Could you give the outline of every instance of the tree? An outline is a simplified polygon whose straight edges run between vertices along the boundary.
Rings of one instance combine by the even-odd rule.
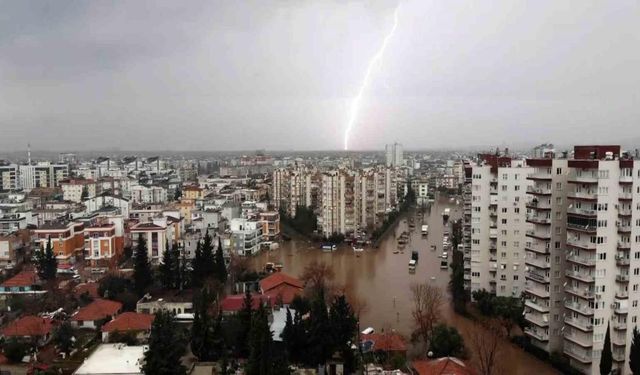
[[[249,334],[251,330],[252,323],[253,309],[252,311],[253,298],[249,290],[250,289],[246,289],[242,308],[238,314],[238,319],[240,324],[239,331],[237,336],[238,340],[238,344],[237,347],[239,355],[245,357],[249,352],[248,344]]]
[[[631,371],[633,375],[640,375],[640,332],[636,326],[633,330],[632,338],[631,342],[629,358],[629,366]]]
[[[177,323],[175,322],[173,314],[164,310],[156,312],[149,339],[149,347],[145,354],[142,369],[143,373],[149,375],[173,375],[186,374],[186,369],[181,363],[181,358],[185,350],[186,346],[184,337]]]
[[[608,324],[603,347],[600,360],[599,367],[601,375],[607,375],[611,373],[613,362],[612,351],[611,347],[610,334],[610,328]]]
[[[11,363],[17,363],[21,362],[23,358],[28,354],[29,347],[26,343],[21,342],[14,338],[11,338],[3,344],[3,349],[4,355],[8,358]]]
[[[221,332],[221,313],[216,317],[212,317],[210,313],[212,298],[208,289],[203,288],[198,299],[194,303],[195,309],[194,320],[191,333],[191,348],[193,353],[198,357],[200,361],[216,361],[221,357],[224,344]]]
[[[74,335],[74,331],[71,325],[68,321],[65,321],[56,328],[53,333],[53,341],[57,348],[62,352],[68,355],[74,347],[75,342]]]
[[[214,263],[215,275],[218,281],[222,284],[226,282],[228,277],[226,265],[224,258],[221,237],[218,237],[218,244],[217,249],[215,254]]]
[[[89,198],[89,193],[87,188],[86,185],[84,185],[82,191],[81,196],[81,200],[83,201]]]
[[[199,241],[196,248],[196,253],[193,262],[193,278],[192,282],[194,286],[199,287],[205,284],[205,280],[211,277],[215,277],[215,263],[213,251],[212,237],[207,231],[202,242]]]
[[[333,335],[333,344],[334,350],[340,351],[345,362],[346,373],[350,373],[354,371],[355,364],[349,355],[352,350],[351,347],[354,337],[357,333],[358,321],[351,306],[347,301],[343,294],[335,297],[331,305],[329,316],[331,331]]]
[[[331,323],[329,316],[324,294],[323,289],[319,289],[319,292],[312,301],[310,314],[308,322],[309,346],[306,355],[308,364],[317,366],[324,365],[333,353],[335,349],[333,339],[329,333],[331,332]]]
[[[497,315],[502,326],[505,328],[507,337],[511,337],[511,332],[513,328],[521,319],[523,315],[524,304],[517,298],[509,297],[498,297],[494,298],[495,302],[493,308],[495,315]]]
[[[179,283],[179,253],[175,244],[171,249],[168,244],[165,246],[165,250],[163,254],[163,259],[162,263],[159,268],[160,274],[160,280],[164,288],[169,289],[177,288]]]
[[[494,375],[501,372],[499,370],[500,362],[498,360],[501,354],[499,343],[501,339],[500,332],[488,325],[486,329],[478,324],[476,322],[477,326],[472,329],[467,336],[470,338],[470,347],[473,354],[473,358],[480,375]]]
[[[177,281],[179,290],[183,290],[183,289],[188,287],[191,283],[191,278],[192,272],[188,268],[188,263],[186,257],[186,252],[183,247],[181,256],[179,260],[178,269]]]
[[[432,352],[435,358],[444,357],[464,357],[465,351],[464,342],[462,337],[455,327],[450,327],[444,324],[438,324],[434,329],[429,347],[429,351]]]
[[[202,246],[199,240],[196,244],[196,248],[193,261],[192,262],[193,271],[192,272],[192,278],[191,282],[193,287],[201,287],[203,283],[204,275],[203,263],[202,252]]]
[[[273,353],[272,336],[267,317],[267,312],[264,306],[261,304],[254,314],[252,318],[251,328],[249,336],[249,341],[250,354],[247,362],[246,369],[247,375],[261,375],[272,374],[274,365],[272,360]]]
[[[411,287],[412,297],[414,305],[412,316],[416,327],[415,334],[419,337],[428,345],[435,326],[439,321],[440,317],[440,309],[444,299],[443,295],[440,289],[426,283],[414,284]]]
[[[333,269],[331,268],[325,263],[314,261],[305,267],[301,276],[301,279],[311,293],[312,297],[321,294],[325,296],[330,293],[331,283],[335,275]]]
[[[134,273],[133,277],[134,281],[134,286],[136,293],[140,296],[144,295],[147,289],[153,283],[151,269],[148,258],[146,242],[142,234],[140,234],[138,240],[135,257],[134,268]]]
[[[35,259],[38,275],[41,279],[46,280],[51,280],[55,279],[57,271],[57,260],[53,252],[51,238],[49,237],[44,251],[41,249],[37,251],[35,255]]]
[[[175,201],[179,201],[181,199],[182,195],[182,191],[180,187],[178,186],[175,191],[174,195],[174,199]]]

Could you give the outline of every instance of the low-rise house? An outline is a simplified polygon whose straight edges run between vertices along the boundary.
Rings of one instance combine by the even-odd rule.
[[[187,292],[185,291],[176,293],[176,292],[167,291],[167,292],[153,295],[148,294],[138,301],[136,305],[136,310],[138,313],[153,314],[161,310],[170,311],[176,315],[180,320],[188,320],[189,316],[193,317],[193,296],[191,292]]]
[[[375,352],[379,351],[391,354],[398,354],[406,357],[407,347],[406,342],[402,336],[394,332],[383,333],[360,334],[360,341],[367,352],[368,351]]]
[[[260,291],[263,295],[269,296],[274,303],[288,305],[292,302],[296,295],[301,295],[303,291],[304,285],[300,280],[281,272],[276,272],[259,281]]]
[[[222,313],[226,315],[231,315],[237,313],[243,309],[244,305],[245,294],[237,294],[233,295],[229,295],[224,298],[221,303],[220,306]],[[269,296],[258,294],[252,294],[252,309],[255,310],[259,308],[261,304],[271,308],[272,302]]]
[[[71,323],[74,327],[81,328],[87,328],[94,329],[99,327],[101,323],[105,322],[114,318],[122,309],[122,303],[115,301],[103,299],[97,299],[86,306],[79,309],[71,318]]]
[[[142,366],[144,362],[144,353],[148,350],[148,346],[128,346],[117,342],[116,344],[100,344],[73,374],[78,375],[143,375]]]
[[[0,295],[36,294],[42,294],[47,292],[42,290],[41,290],[39,277],[35,271],[31,270],[24,270],[0,284]]]
[[[413,368],[418,375],[430,375],[434,374],[457,375],[475,375],[479,374],[475,370],[468,366],[460,359],[453,357],[445,357],[429,360],[415,360],[411,363]]]
[[[155,316],[150,314],[131,312],[124,312],[102,326],[102,342],[108,342],[111,335],[115,333],[126,334],[134,334],[137,339],[141,341],[144,341],[148,339]]]
[[[53,321],[49,318],[30,315],[21,317],[11,322],[1,330],[2,337],[6,339],[13,338],[23,341],[27,341],[35,344],[39,346],[44,344],[49,341],[53,330]]]

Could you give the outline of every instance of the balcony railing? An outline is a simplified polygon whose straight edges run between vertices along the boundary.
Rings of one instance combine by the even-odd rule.
[[[625,322],[620,322],[616,320],[613,320],[612,323],[612,327],[614,330],[621,331],[626,331],[627,329],[627,323]]]
[[[595,233],[597,230],[597,226],[583,225],[572,223],[567,223],[567,228],[569,229],[587,232],[591,233]]]
[[[550,204],[549,202],[545,202],[543,203],[537,200],[532,200],[526,204],[527,208],[532,208],[538,210],[550,210],[551,208]]]
[[[630,259],[626,257],[616,256],[616,264],[619,266],[629,266],[630,262]]]
[[[629,297],[628,291],[624,290],[616,290],[615,293],[615,297],[619,299],[625,299]]]
[[[537,330],[533,328],[529,327],[528,327],[524,329],[525,334],[526,334],[540,341],[548,341],[549,337],[548,333],[544,332],[541,330]]]
[[[529,284],[525,286],[525,292],[539,298],[547,298],[547,300],[550,296],[550,293],[544,289],[540,288],[537,288],[530,284]]]
[[[586,273],[588,272],[583,272],[570,270],[566,270],[565,273],[566,276],[569,277],[588,283],[591,283],[595,281],[595,277],[593,275]]]
[[[527,299],[525,302],[525,306],[533,309],[539,312],[544,313],[549,312],[549,307],[548,305],[538,304],[538,300],[536,299]]]
[[[628,282],[629,280],[629,275],[627,274],[617,274],[615,278],[617,282]]]
[[[574,207],[571,207],[567,209],[568,213],[586,216],[597,216],[597,211],[593,210],[586,209]]]
[[[537,231],[533,230],[527,230],[526,233],[527,236],[540,239],[550,239],[550,232]]]
[[[541,187],[528,186],[527,189],[527,193],[537,195],[551,195],[551,189],[548,187],[543,188]]]
[[[592,359],[590,353],[587,352],[569,348],[570,347],[565,346],[563,353],[568,356],[573,358],[583,363],[591,363]]]
[[[546,259],[542,258],[538,258],[526,257],[525,259],[525,263],[529,265],[532,265],[538,268],[541,268],[546,269],[550,268],[550,264]]]
[[[577,239],[579,238],[575,237],[568,236],[567,239],[567,243],[570,247],[571,246],[586,250],[596,250],[596,244],[588,241]]]
[[[575,255],[570,255],[566,257],[567,260],[571,262],[576,263],[583,265],[593,267],[591,266],[595,266],[596,260],[593,258],[580,257]]]
[[[567,285],[564,290],[568,293],[582,297],[586,299],[593,299],[594,297],[594,293],[592,290],[588,289],[583,289],[577,288]]]
[[[530,322],[540,327],[547,327],[549,324],[548,319],[546,320],[542,319],[540,314],[527,313],[525,316],[525,319]]]
[[[577,319],[570,317],[565,317],[564,322],[570,325],[578,328],[584,331],[588,332],[593,330],[593,325],[588,321],[584,319]]]
[[[584,315],[593,315],[593,310],[589,305],[585,303],[581,303],[570,301],[566,301],[565,303],[565,307],[583,314]]]
[[[589,191],[585,192],[571,192],[568,194],[568,198],[573,199],[598,200],[597,199],[597,195],[596,191]]]
[[[543,224],[548,225],[546,224],[551,224],[551,219],[547,217],[544,217],[536,215],[527,215],[526,217],[526,221],[529,222],[536,224]]]
[[[578,175],[574,176],[569,180],[572,181],[582,183],[597,183],[598,181],[598,176],[596,175],[585,174],[581,175]]]
[[[542,283],[549,283],[549,277],[544,275],[532,272],[525,272],[525,277]]]
[[[593,345],[593,340],[585,335],[576,333],[575,332],[565,331],[564,333],[564,337],[569,340],[578,344],[583,347],[592,347]]]

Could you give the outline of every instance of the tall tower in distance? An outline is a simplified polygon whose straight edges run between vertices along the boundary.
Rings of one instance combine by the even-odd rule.
[[[28,143],[27,148],[27,165],[31,165],[31,148],[30,143]]]
[[[397,143],[387,144],[386,143],[385,147],[386,167],[396,167],[404,165],[403,149],[401,144]]]

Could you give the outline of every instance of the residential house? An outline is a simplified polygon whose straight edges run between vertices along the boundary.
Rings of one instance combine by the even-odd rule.
[[[47,292],[40,289],[40,282],[36,272],[32,270],[26,270],[19,273],[0,284],[0,295],[34,294],[42,294]]]
[[[460,359],[453,357],[443,357],[441,358],[426,360],[415,360],[412,362],[412,366],[415,372],[419,375],[432,375],[436,374],[451,375],[476,375],[479,373],[468,366]]]
[[[51,336],[53,328],[53,321],[49,318],[41,317],[29,315],[30,316],[24,316],[12,321],[0,331],[3,338],[8,339],[12,338],[33,343],[39,346],[43,345],[48,342]]]
[[[102,326],[102,342],[108,342],[110,338],[109,336],[116,332],[122,334],[126,333],[129,334],[134,334],[137,339],[141,341],[148,339],[155,316],[150,314],[131,312],[124,312]]]
[[[282,272],[276,272],[259,281],[260,288],[260,292],[264,295],[268,296],[274,303],[279,304],[289,305],[293,300],[296,295],[301,295],[303,291],[304,285],[301,281]]]
[[[220,305],[221,310],[223,314],[228,315],[232,315],[237,313],[243,309],[244,305],[245,294],[237,294],[233,295],[227,295],[222,301]],[[272,307],[272,300],[269,296],[255,293],[252,296],[252,309],[255,310],[259,308],[261,304],[268,307]]]
[[[88,305],[79,309],[72,317],[71,320],[72,325],[77,328],[89,328],[94,329],[99,327],[101,323],[113,319],[122,309],[122,303],[115,301],[103,299],[96,299]]]

